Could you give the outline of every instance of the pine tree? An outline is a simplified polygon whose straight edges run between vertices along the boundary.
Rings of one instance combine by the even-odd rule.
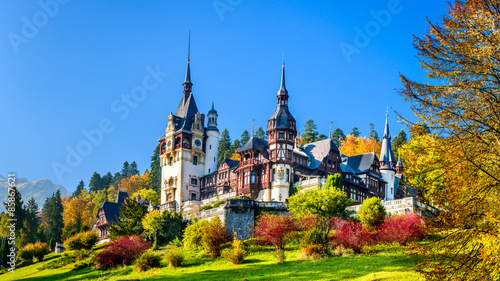
[[[137,175],[140,174],[140,170],[139,172],[137,164],[134,160],[130,165],[129,170],[129,176]]]
[[[246,130],[245,129],[241,135],[240,140],[241,145],[243,145],[247,143],[250,138],[249,132]]]
[[[113,184],[113,177],[111,173],[109,172],[102,176],[101,183],[102,188],[105,189],[109,188],[109,186]]]
[[[346,137],[344,133],[341,128],[336,128],[331,135],[331,138],[332,140],[336,145],[339,149],[341,146],[341,142],[345,140]]]
[[[355,137],[359,137],[361,133],[360,132],[358,128],[357,127],[353,127],[350,134],[351,135]]]
[[[102,190],[102,180],[100,174],[96,172],[95,171],[91,178],[89,185],[89,192],[96,192],[100,190]]]
[[[380,141],[378,134],[375,130],[375,127],[373,123],[369,123],[369,130],[370,128],[369,138],[372,138],[376,140],[377,142]]]
[[[72,194],[70,197],[70,199],[75,198],[73,197],[77,197],[81,195],[85,188],[85,184],[84,184],[83,180],[81,180],[78,185],[76,189]]]
[[[119,216],[118,217],[118,222],[110,225],[109,231],[111,236],[114,237],[130,234],[141,234],[143,231],[142,221],[143,217],[147,214],[147,210],[145,206],[140,206],[135,200],[127,198],[124,202]]]
[[[58,189],[51,197],[47,198],[44,204],[42,211],[43,214],[46,218],[46,226],[45,231],[47,237],[51,237],[56,242],[61,242],[62,232],[64,226],[63,217],[63,208],[62,201],[60,196],[60,192]]]
[[[29,243],[33,243],[36,242],[38,226],[39,226],[38,211],[38,205],[33,197],[31,197],[28,201],[25,211],[26,215],[25,221],[24,226],[25,224],[27,238]]]
[[[161,174],[160,157],[159,152],[160,154],[160,144],[158,144],[155,149],[154,152],[153,156],[151,158],[150,171],[150,175],[149,188],[157,192],[158,193],[160,193],[161,185]]]
[[[322,134],[319,134],[316,140],[317,141],[319,141],[327,139],[327,136],[321,133]]]
[[[306,144],[311,143],[316,141],[319,134],[317,131],[317,127],[312,119],[308,119],[310,120],[307,120],[304,126],[304,133],[301,137],[301,140],[303,145]]]
[[[226,127],[221,134],[221,137],[219,141],[218,154],[218,164],[222,162],[224,159],[229,157],[229,156],[234,152],[230,151],[231,145],[231,141],[229,133],[229,132]]]
[[[236,153],[237,150],[242,146],[239,140],[237,139],[235,140],[234,141],[232,145],[231,144],[230,150],[232,153],[232,154]]]
[[[408,141],[407,138],[407,136],[404,130],[402,128],[399,133],[392,139],[392,150],[396,152],[398,151],[400,147]]]
[[[128,162],[129,161],[125,161],[123,165],[122,169],[120,173],[121,174],[121,178],[125,178],[130,176],[130,166]]]
[[[3,267],[7,267],[9,265],[6,263],[10,261],[7,256],[8,255],[10,254],[10,245],[8,245],[8,237],[6,237],[1,241],[2,243],[2,247],[1,254],[2,252],[1,260],[1,264]]]
[[[255,133],[255,137],[263,140],[267,140],[267,136],[262,127],[260,126]]]
[[[16,219],[15,223],[15,227],[16,241],[21,235],[21,230],[26,217],[26,211],[23,205],[24,205],[21,194],[18,190],[16,186],[9,189],[9,199],[11,198],[15,199],[12,201],[8,201],[3,203],[9,217],[9,219]],[[11,194],[15,194],[12,198]]]

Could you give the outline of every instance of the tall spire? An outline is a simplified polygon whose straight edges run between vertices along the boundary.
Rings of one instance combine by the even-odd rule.
[[[192,91],[192,84],[190,74],[190,30],[189,32],[188,47],[188,51],[187,66],[185,80],[183,84],[184,88],[184,93],[188,93]]]
[[[278,96],[288,96],[288,92],[285,85],[285,72],[284,55],[284,51],[283,54],[282,69],[281,80],[281,84],[280,88],[278,92]]]
[[[381,165],[380,170],[394,170],[394,167],[396,163],[391,146],[391,138],[389,130],[388,119],[388,107],[387,105],[386,116],[386,120],[383,138],[382,139],[382,144],[380,156],[380,161],[384,163]]]

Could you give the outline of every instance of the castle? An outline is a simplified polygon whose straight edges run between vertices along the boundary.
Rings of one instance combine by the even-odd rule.
[[[267,124],[267,141],[252,136],[238,151],[241,161],[226,159],[221,163],[217,163],[219,135],[217,119],[218,115],[213,105],[206,115],[199,113],[192,90],[193,84],[191,80],[189,53],[182,97],[175,114],[169,113],[165,134],[160,138],[161,184],[161,201],[160,209],[174,212],[195,213],[204,205],[211,201],[244,195],[259,201],[268,201],[284,202],[288,199],[290,186],[296,185],[305,188],[325,182],[328,175],[338,173],[342,175],[343,189],[347,196],[359,203],[370,197],[377,197],[387,200],[391,200],[404,197],[402,176],[403,168],[401,161],[396,162],[391,146],[391,137],[387,120],[387,113],[380,158],[374,152],[350,157],[343,156],[332,140],[328,139],[300,146],[297,145],[297,136],[296,121],[290,111],[288,104],[289,95],[285,83],[285,66],[283,60],[280,87],[277,93],[277,105]]]

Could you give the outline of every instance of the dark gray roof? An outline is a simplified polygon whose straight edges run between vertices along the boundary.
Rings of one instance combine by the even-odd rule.
[[[295,127],[291,127],[290,121],[295,121],[294,117],[290,113],[287,105],[283,105],[279,104],[270,119],[276,119],[274,128],[294,129],[295,131]]]
[[[140,206],[149,205],[149,201],[146,199],[142,199],[138,201],[138,205]]]
[[[365,154],[348,157],[344,163],[350,167],[356,174],[363,173],[367,173],[371,167],[372,164],[378,159],[375,153],[371,152],[372,153],[367,153]]]
[[[226,158],[225,160],[224,158],[224,161],[229,168],[231,169],[237,167],[239,165],[239,161],[237,161]]]
[[[123,204],[124,200],[128,198],[129,196],[127,192],[123,191],[118,191],[117,196],[115,200],[115,203],[122,204]]]
[[[326,156],[327,157],[331,150],[338,151],[338,149],[334,143],[334,142],[329,139],[323,140],[307,144],[302,147],[303,151],[307,154],[311,156],[310,158],[311,162],[309,166],[312,169],[317,169]]]
[[[183,96],[180,102],[177,110],[175,116],[179,118],[178,126],[176,126],[176,130],[180,129],[189,131],[191,130],[191,126],[194,120],[194,116],[198,111],[198,109],[192,92],[187,93],[183,93]]]
[[[247,150],[254,149],[258,150],[267,160],[269,157],[268,153],[266,149],[268,145],[267,141],[261,139],[256,137],[251,137],[248,142],[243,145],[238,151],[238,152],[242,152]]]
[[[282,67],[281,84],[280,88],[278,92],[278,95],[283,95],[288,96],[288,92],[285,85],[285,73],[284,58],[283,60]]]
[[[119,216],[120,212],[120,207],[123,205],[115,202],[104,201],[100,208],[101,209],[103,209],[105,217],[108,223],[113,223],[117,222],[117,217]]]

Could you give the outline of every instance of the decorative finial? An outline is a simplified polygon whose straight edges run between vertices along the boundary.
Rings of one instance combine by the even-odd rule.
[[[331,140],[332,137],[332,119],[330,119],[329,126],[329,134]]]
[[[214,102],[212,98],[212,109],[214,109]]]
[[[188,46],[188,63],[190,60],[190,36],[191,32],[189,29],[189,33]]]
[[[254,123],[255,119],[253,115],[252,117],[252,137],[254,137]]]
[[[398,147],[398,162],[401,162],[400,150]]]
[[[388,117],[388,106],[387,104],[386,115],[386,120]]]

